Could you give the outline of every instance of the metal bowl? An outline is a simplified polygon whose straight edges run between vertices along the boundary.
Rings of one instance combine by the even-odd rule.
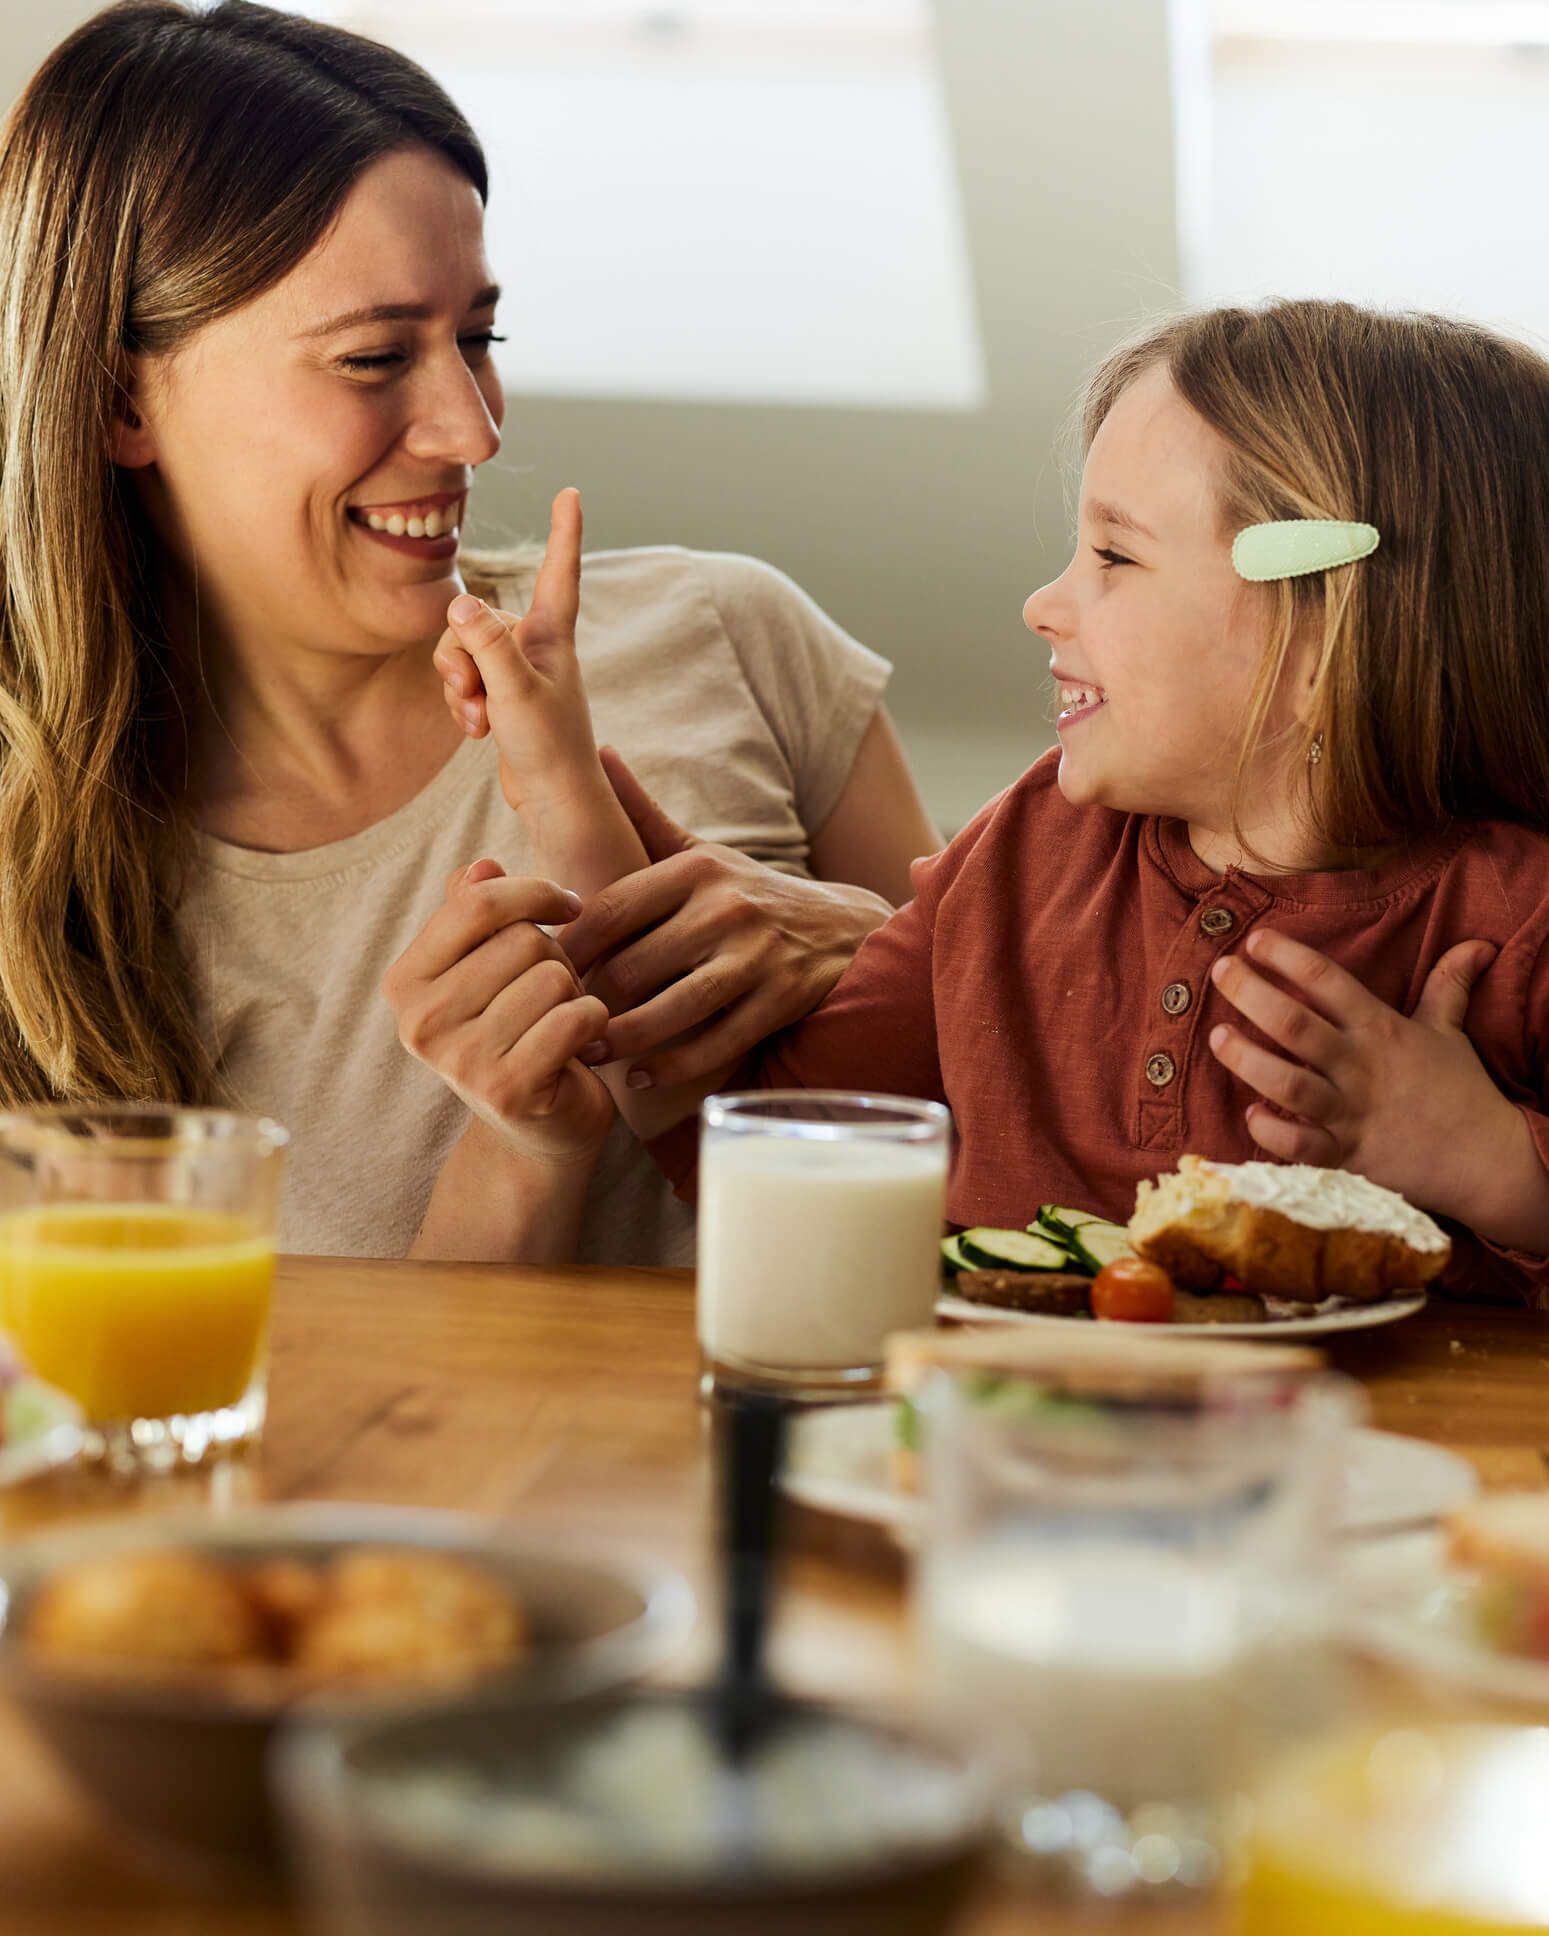
[[[659,1665],[685,1637],[693,1619],[693,1594],[680,1576],[664,1568],[579,1547],[531,1542],[472,1515],[375,1505],[301,1504],[244,1508],[222,1514],[143,1514],[61,1526],[0,1553],[0,1682],[71,1774],[134,1840],[196,1870],[262,1869],[273,1865],[278,1846],[264,1779],[265,1757],[278,1730],[302,1717],[399,1717],[446,1699],[444,1686],[313,1695],[302,1702],[234,1695],[220,1678],[114,1677],[71,1671],[31,1654],[23,1638],[30,1599],[46,1577],[67,1564],[129,1548],[184,1547],[234,1561],[295,1558],[320,1561],[357,1544],[431,1548],[462,1556],[511,1589],[525,1610],[531,1644],[521,1662],[480,1680],[479,1691],[509,1703],[615,1687]]]

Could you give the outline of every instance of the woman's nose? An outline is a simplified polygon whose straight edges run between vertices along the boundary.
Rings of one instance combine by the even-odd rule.
[[[454,361],[427,373],[405,441],[412,456],[474,466],[491,459],[501,447],[499,426],[473,371],[458,352]]]

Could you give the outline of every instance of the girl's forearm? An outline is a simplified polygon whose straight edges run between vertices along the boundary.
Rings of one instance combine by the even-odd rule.
[[[572,1262],[574,1258],[585,1197],[597,1155],[553,1165],[519,1154],[476,1117],[450,1154],[434,1186],[420,1230],[407,1255],[416,1260],[511,1262],[538,1265]]]
[[[1497,1133],[1472,1139],[1470,1176],[1465,1186],[1451,1193],[1455,1199],[1425,1206],[1462,1222],[1482,1238],[1505,1249],[1549,1258],[1549,1178],[1524,1112],[1508,1103]]]
[[[648,864],[649,858],[640,838],[608,782],[600,763],[594,775],[578,776],[560,791],[524,800],[519,812],[532,844],[537,871],[586,898]]]

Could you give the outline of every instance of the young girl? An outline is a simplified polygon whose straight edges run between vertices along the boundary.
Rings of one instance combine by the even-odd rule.
[[[1449,1284],[1549,1300],[1549,960],[1549,537],[1540,494],[1549,456],[1549,365],[1527,349],[1465,324],[1299,301],[1175,320],[1108,359],[1088,392],[1077,551],[1063,575],[1028,599],[1024,620],[1049,649],[1061,742],[915,876],[916,898],[868,940],[829,999],[728,1077],[735,1084],[866,1087],[946,1100],[959,1132],[947,1210],[957,1223],[1021,1224],[1046,1200],[1128,1217],[1138,1180],[1174,1167],[1180,1152],[1346,1166],[1449,1222],[1457,1240]],[[633,834],[601,783],[572,661],[559,640],[534,653],[473,605],[455,607],[443,664],[461,647],[477,662],[512,784],[549,870],[584,892],[639,860]],[[633,1070],[616,1092],[647,1135],[680,1120],[656,1151],[680,1183],[693,1169],[692,1100]],[[563,742],[572,753],[563,773],[536,757]]]

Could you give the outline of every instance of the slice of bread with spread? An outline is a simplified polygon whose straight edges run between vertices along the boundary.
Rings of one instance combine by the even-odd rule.
[[[1265,1162],[1223,1164],[1184,1154],[1176,1172],[1140,1184],[1128,1232],[1137,1253],[1160,1265],[1181,1288],[1210,1291],[1229,1273],[1250,1293],[1308,1303],[1335,1296],[1373,1303],[1395,1291],[1420,1289],[1441,1273],[1450,1255],[1450,1240],[1434,1222],[1395,1193],[1347,1171]]]

